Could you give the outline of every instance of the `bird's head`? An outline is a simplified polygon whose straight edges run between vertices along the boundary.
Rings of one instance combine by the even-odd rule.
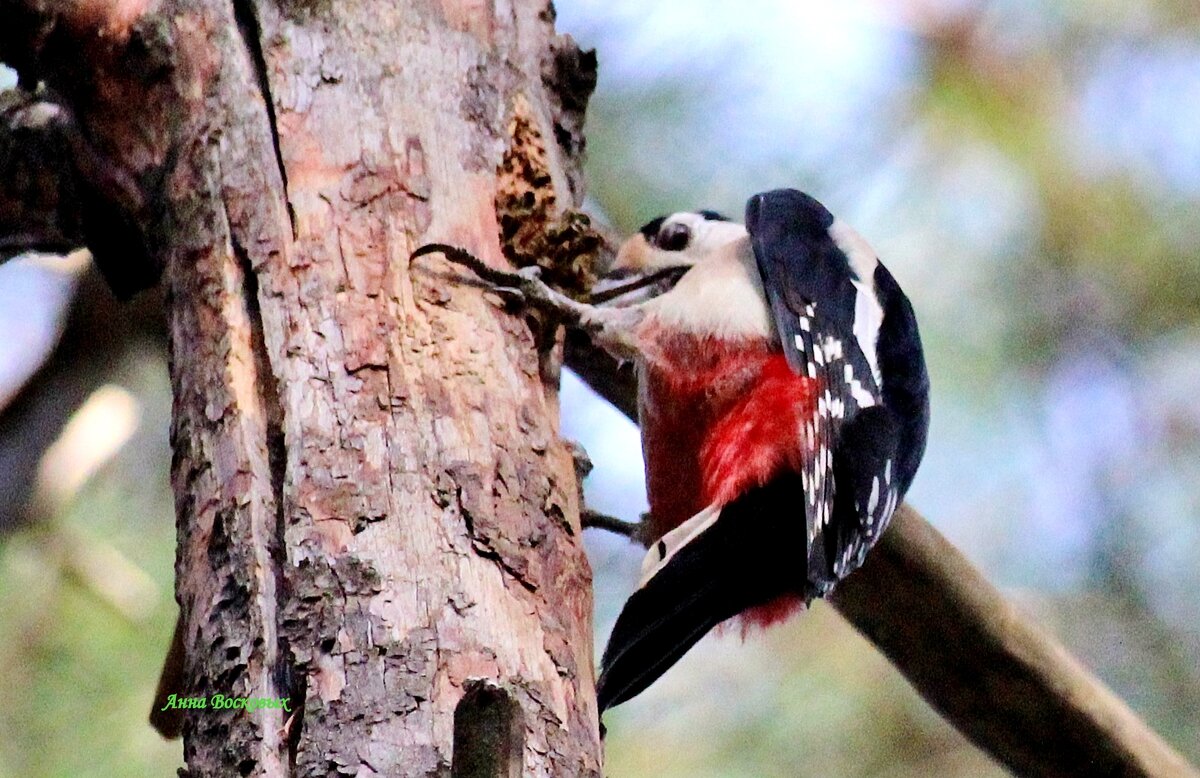
[[[690,267],[717,253],[720,249],[733,242],[745,238],[747,234],[743,225],[731,221],[715,211],[705,210],[693,212],[681,212],[659,217],[649,222],[621,246],[616,259],[609,270],[608,278],[619,279],[648,274],[674,267]]]

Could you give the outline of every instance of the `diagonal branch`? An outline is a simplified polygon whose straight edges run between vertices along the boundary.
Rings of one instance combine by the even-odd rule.
[[[1018,774],[1044,776],[1116,775],[1194,778],[1200,774],[1154,732],[1056,640],[1020,613],[964,556],[910,506],[902,505],[884,536],[863,567],[843,582],[831,599],[835,608],[881,650],[927,701],[976,744]],[[636,384],[632,372],[589,343],[583,334],[569,333],[566,344],[566,362],[587,384],[636,422]]]

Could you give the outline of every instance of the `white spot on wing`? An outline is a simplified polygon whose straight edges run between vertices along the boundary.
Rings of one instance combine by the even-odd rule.
[[[876,346],[879,329],[882,323],[883,313],[874,289],[874,274],[879,264],[877,256],[873,249],[854,229],[839,219],[835,219],[829,229],[830,237],[846,256],[850,266],[857,278],[854,282],[857,291],[854,318],[854,335],[869,364],[878,385],[880,377],[876,353]]]
[[[824,349],[827,356],[830,361],[843,359],[843,345],[841,340],[832,336],[827,336],[824,341]]]
[[[877,384],[881,383],[876,350],[879,331],[882,324],[883,310],[872,288],[858,281],[854,282],[857,291],[853,324],[854,335],[869,365]]]
[[[867,392],[855,376],[852,366],[847,362],[844,366],[844,381],[849,388],[852,396],[855,401],[860,408],[872,407],[875,403],[874,397],[868,392]]]

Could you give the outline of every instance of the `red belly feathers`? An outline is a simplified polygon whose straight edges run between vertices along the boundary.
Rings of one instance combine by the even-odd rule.
[[[781,352],[763,340],[732,342],[681,334],[659,335],[641,376],[641,418],[652,536],[657,538],[709,505],[728,503],[748,489],[765,483],[782,470],[800,468],[800,430],[803,421],[816,411],[816,380],[794,374]],[[801,605],[800,597],[787,597],[742,613],[743,632],[748,625],[766,626],[787,617]],[[803,507],[797,499],[797,521],[803,521]]]

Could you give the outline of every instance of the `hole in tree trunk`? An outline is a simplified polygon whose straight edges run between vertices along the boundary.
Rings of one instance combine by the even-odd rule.
[[[522,772],[524,727],[520,714],[520,706],[506,691],[485,681],[473,681],[466,684],[466,692],[456,707],[454,719],[453,753],[451,778],[520,778]]]

